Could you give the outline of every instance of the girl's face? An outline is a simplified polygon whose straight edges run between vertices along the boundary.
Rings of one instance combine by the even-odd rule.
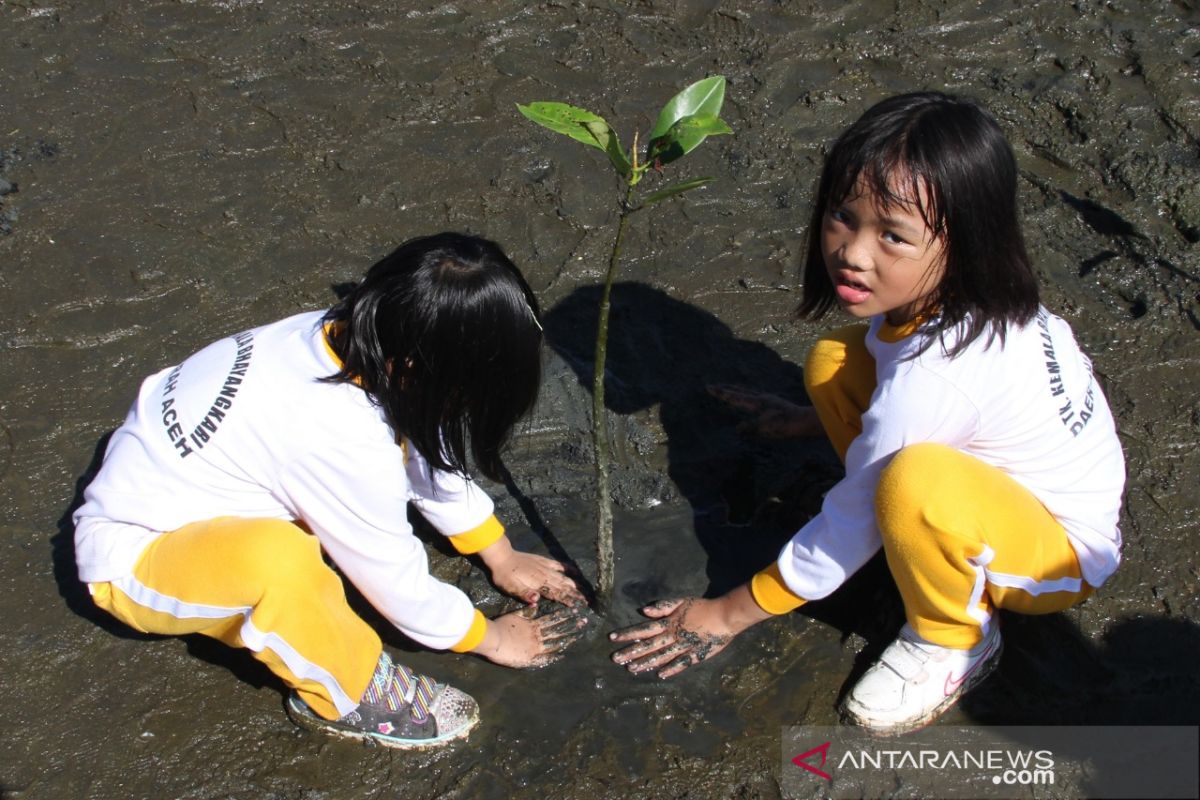
[[[943,237],[934,236],[922,217],[918,205],[927,201],[923,190],[917,198],[910,197],[905,183],[893,179],[888,186],[906,200],[885,210],[874,194],[860,181],[854,193],[839,204],[831,204],[824,215],[821,236],[823,258],[840,306],[854,317],[863,318],[884,314],[891,325],[903,325],[927,309],[930,296],[941,282],[945,268]]]

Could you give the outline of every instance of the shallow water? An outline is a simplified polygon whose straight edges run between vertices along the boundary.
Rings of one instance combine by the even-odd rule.
[[[749,576],[812,511],[838,472],[832,452],[818,444],[773,447],[737,437],[736,420],[702,394],[704,382],[741,382],[800,396],[799,362],[821,327],[791,320],[808,203],[824,144],[875,100],[896,91],[938,87],[979,96],[1001,120],[1019,158],[1026,234],[1051,309],[1070,320],[1107,386],[1129,459],[1124,565],[1108,585],[1080,609],[1042,620],[1008,620],[1003,667],[947,721],[1198,723],[1198,616],[1200,233],[1200,14],[1191,0],[759,2],[302,3],[280,8],[247,0],[142,3],[10,0],[0,5],[0,288],[6,301],[0,332],[0,568],[2,578],[0,792],[5,797],[778,797],[780,726],[833,723],[837,696],[900,624],[896,596],[876,564],[830,600],[756,629],[712,662],[669,683],[627,676],[608,662],[603,632],[634,620],[638,604],[675,592],[716,592]],[[139,379],[228,331],[332,302],[331,286],[352,279],[402,238],[452,227],[499,239],[539,291],[553,341],[541,405],[509,455],[512,486],[490,486],[517,540],[591,566],[587,433],[588,332],[618,192],[598,154],[529,125],[514,104],[559,99],[601,112],[627,141],[679,87],[713,72],[729,78],[725,115],[737,134],[712,140],[672,168],[672,177],[715,176],[711,186],[635,218],[615,302],[610,394],[618,447],[618,601],[565,661],[534,674],[506,671],[470,657],[415,652],[396,635],[387,642],[412,662],[480,697],[485,722],[466,745],[419,757],[324,740],[289,725],[277,684],[251,661],[200,641],[140,638],[94,615],[73,578],[65,516],[102,436],[121,420]],[[436,568],[495,611],[501,601],[466,561],[435,557]]]

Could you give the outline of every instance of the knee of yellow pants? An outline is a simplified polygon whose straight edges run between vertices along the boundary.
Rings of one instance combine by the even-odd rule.
[[[825,432],[840,458],[844,461],[851,442],[862,432],[861,418],[870,404],[876,381],[875,362],[865,345],[867,326],[855,325],[833,330],[817,341],[809,351],[805,364],[804,375],[806,390]]]
[[[956,485],[959,471],[953,466],[963,455],[952,448],[933,443],[921,443],[901,449],[882,472],[876,493],[877,523],[889,567],[903,599],[909,623],[922,637],[948,647],[972,647],[981,637],[980,621],[985,617],[973,618],[968,601],[976,578],[968,559],[979,555],[983,547],[968,527],[970,520],[954,512],[963,505],[962,487]]]
[[[805,385],[811,399],[814,391],[818,393],[828,390],[834,384],[848,361],[860,350],[866,356],[865,343],[866,327],[862,325],[853,325],[836,329],[825,334],[809,350],[805,360],[804,373]]]
[[[945,480],[954,477],[953,461],[961,456],[960,452],[951,447],[934,443],[925,442],[906,446],[896,453],[881,473],[876,492],[876,512],[881,534],[885,527],[896,528],[896,519],[902,519],[918,513],[927,505],[930,499],[945,493]]]
[[[959,475],[953,464],[963,455],[949,446],[932,443],[918,443],[901,449],[883,470],[876,489],[875,504],[877,526],[889,559],[899,555],[910,561],[927,559],[932,551],[962,550],[964,542],[962,534],[967,533],[944,523],[960,521],[956,518],[947,520],[941,517],[953,515],[943,507],[957,508],[968,499],[961,497],[961,487],[953,485]],[[939,536],[953,538],[953,542],[936,541]]]
[[[1026,613],[1045,613],[1062,610],[1085,598],[1092,591],[1082,582],[1077,558],[1064,528],[1031,492],[1005,473],[951,447],[923,442],[900,450],[882,472],[876,494],[877,523],[889,566],[903,597],[910,624],[925,638],[948,647],[970,647],[978,640],[982,627],[995,607]],[[1067,587],[1032,592],[1022,587],[1007,587],[989,577],[993,572],[1021,577],[1035,584],[1073,579],[1079,583],[1079,589]]]

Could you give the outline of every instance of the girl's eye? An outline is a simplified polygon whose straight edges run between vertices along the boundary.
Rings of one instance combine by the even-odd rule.
[[[847,215],[842,209],[833,209],[828,212],[829,218],[833,221],[845,224],[849,220]]]
[[[888,242],[894,244],[907,244],[906,240],[891,231],[883,233],[883,238]]]

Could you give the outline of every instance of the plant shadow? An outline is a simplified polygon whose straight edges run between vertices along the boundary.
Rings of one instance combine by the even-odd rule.
[[[746,418],[711,396],[706,387],[713,384],[740,384],[807,404],[801,367],[786,361],[766,345],[736,337],[728,326],[713,314],[640,282],[619,282],[612,287],[605,395],[606,407],[617,416],[609,418],[614,460],[614,496],[622,497],[621,469],[638,457],[639,445],[628,416],[655,410],[665,438],[668,478],[691,508],[696,538],[707,556],[708,596],[716,596],[740,584],[771,561],[798,527],[819,510],[822,496],[844,473],[835,453],[824,439],[765,441],[738,433],[736,426]],[[595,336],[602,285],[589,285],[575,290],[546,313],[543,320],[549,345],[569,365],[581,385],[591,391]]]

